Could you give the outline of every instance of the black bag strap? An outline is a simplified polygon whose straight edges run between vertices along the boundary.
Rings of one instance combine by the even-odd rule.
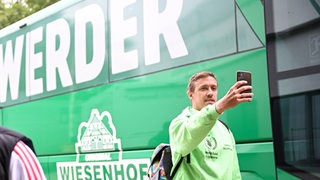
[[[181,157],[178,163],[173,170],[171,177],[173,178],[175,175],[182,162],[182,161],[184,158],[185,157]],[[187,155],[190,156],[190,154]]]
[[[226,123],[220,120],[219,120],[228,130],[229,132],[230,130],[228,126]]]
[[[171,177],[172,179],[174,177],[177,171],[181,164],[183,159],[185,158],[183,157],[181,157],[179,161],[173,170]],[[190,164],[190,154],[188,154],[187,157],[187,163]]]

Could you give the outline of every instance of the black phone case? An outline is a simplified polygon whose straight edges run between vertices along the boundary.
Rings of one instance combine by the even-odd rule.
[[[250,85],[251,87],[252,83],[251,73],[246,71],[237,71],[237,81],[243,80],[247,81],[247,85]],[[246,90],[241,93],[250,93],[253,91],[249,90]]]

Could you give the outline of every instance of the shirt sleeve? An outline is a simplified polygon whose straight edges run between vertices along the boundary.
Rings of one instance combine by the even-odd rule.
[[[14,149],[11,155],[9,173],[9,180],[17,180],[15,179],[24,180],[46,180],[43,170],[36,156],[30,148],[25,144],[21,141],[19,141],[14,148]]]
[[[215,105],[208,105],[199,111],[191,113],[187,110],[186,110],[175,119],[171,123],[169,128],[170,140],[170,144],[173,151],[178,153],[184,156],[190,153],[193,149],[197,147],[200,142],[206,137],[208,133],[212,128],[220,114],[215,111]]]

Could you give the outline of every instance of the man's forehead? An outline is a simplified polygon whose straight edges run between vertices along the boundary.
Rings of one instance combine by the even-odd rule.
[[[199,79],[194,83],[197,85],[210,85],[208,84],[213,85],[217,85],[217,80],[214,78],[210,76],[206,77],[204,77]]]

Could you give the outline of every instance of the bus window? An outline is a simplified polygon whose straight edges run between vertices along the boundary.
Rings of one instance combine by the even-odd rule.
[[[267,42],[268,69],[269,75],[271,111],[272,115],[273,135],[275,146],[276,166],[302,179],[316,179],[320,178],[320,107],[320,5],[320,1],[312,0],[306,1],[276,0],[265,1]]]

